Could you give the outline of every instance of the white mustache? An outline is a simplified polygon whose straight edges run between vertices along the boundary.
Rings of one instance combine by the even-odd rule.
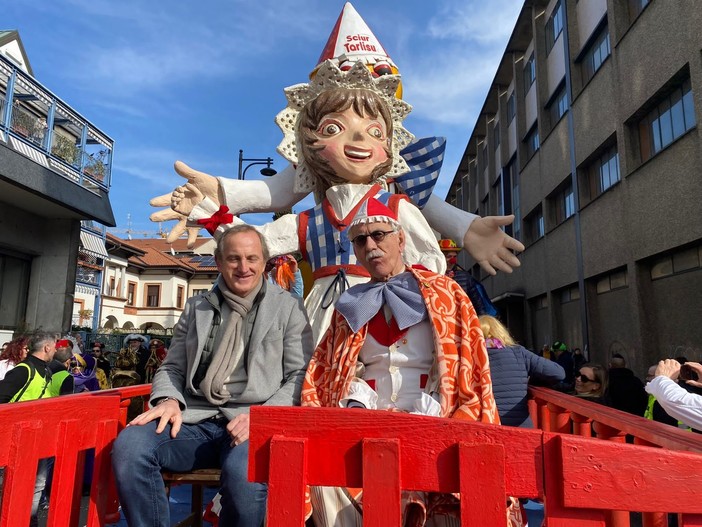
[[[381,250],[377,248],[376,248],[366,253],[366,259],[370,259],[384,256],[385,253]]]

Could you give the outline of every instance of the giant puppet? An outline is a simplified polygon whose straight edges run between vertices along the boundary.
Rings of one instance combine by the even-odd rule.
[[[293,164],[282,172],[263,181],[245,181],[213,177],[176,162],[176,171],[189,181],[172,193],[152,200],[152,205],[172,208],[152,214],[153,221],[179,220],[168,237],[172,241],[189,228],[189,239],[193,242],[198,228],[202,226],[216,236],[233,223],[241,222],[234,216],[242,213],[276,211],[289,208],[312,191],[318,206],[297,215],[289,214],[261,228],[269,244],[272,256],[300,250],[311,265],[315,282],[306,303],[317,341],[321,338],[331,316],[333,303],[348,285],[367,280],[367,273],[356,262],[346,231],[349,222],[364,199],[372,195],[396,211],[407,231],[405,261],[444,273],[445,263],[431,226],[442,234],[462,241],[472,256],[490,273],[496,268],[508,272],[519,263],[511,250],[523,250],[523,246],[499,228],[512,222],[512,217],[478,217],[451,206],[431,193],[442,165],[445,143],[439,138],[416,139],[401,125],[412,107],[402,100],[398,70],[368,27],[348,2],[344,7],[309,83],[296,85],[285,89],[288,106],[276,116],[276,121],[285,135],[277,151]]]

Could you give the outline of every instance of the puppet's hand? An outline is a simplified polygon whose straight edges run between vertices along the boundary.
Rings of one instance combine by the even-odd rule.
[[[206,197],[210,198],[216,206],[220,206],[219,183],[217,178],[202,172],[193,169],[184,163],[177,161],[174,166],[176,172],[187,180],[187,184],[177,187],[171,194],[167,194],[151,199],[150,204],[156,207],[169,207],[181,215],[189,215],[193,209],[197,205]],[[165,210],[153,214],[151,218],[154,221],[162,221],[175,218],[165,214]]]
[[[200,203],[205,197],[210,197],[218,206],[220,202],[219,195],[219,182],[216,178],[203,172],[194,170],[184,163],[176,161],[174,168],[177,173],[188,181],[184,186],[177,187],[172,193],[166,194],[153,198],[149,203],[155,207],[168,207],[151,214],[150,219],[155,222],[177,220],[176,224],[170,231],[166,239],[170,244],[187,231],[188,235],[188,248],[193,246],[201,227],[187,227],[187,217],[196,205]]]
[[[170,230],[166,238],[167,243],[172,243],[179,238],[187,231],[188,238],[187,245],[190,249],[193,247],[201,227],[197,226],[187,226],[187,216],[174,211],[169,208],[153,213],[149,218],[155,222],[160,222],[174,220],[178,221]],[[151,204],[155,206],[164,206],[154,203],[159,199],[164,197],[164,196],[152,199]],[[165,196],[170,199],[170,195]]]
[[[520,262],[511,250],[522,252],[525,248],[519,241],[511,237],[501,230],[501,227],[511,224],[514,219],[514,215],[508,216],[490,216],[474,219],[464,237],[464,247],[476,262],[486,271],[492,275],[496,274],[495,268],[510,274],[515,267],[520,267]]]

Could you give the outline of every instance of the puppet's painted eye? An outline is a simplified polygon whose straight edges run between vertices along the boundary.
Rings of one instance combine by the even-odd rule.
[[[378,139],[382,139],[384,138],[384,134],[382,128],[378,125],[374,125],[368,129],[368,133],[374,138]]]
[[[340,125],[336,123],[324,123],[320,128],[320,133],[326,136],[330,136],[335,135],[341,132],[342,130]]]

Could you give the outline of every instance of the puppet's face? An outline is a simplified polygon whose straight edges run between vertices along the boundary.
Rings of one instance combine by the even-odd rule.
[[[351,107],[344,111],[329,113],[323,117],[316,131],[318,139],[314,146],[323,148],[319,153],[328,163],[337,176],[351,183],[370,183],[372,170],[381,163],[385,162],[388,158],[385,148],[388,144],[387,127],[384,121],[380,119],[361,117]]]

